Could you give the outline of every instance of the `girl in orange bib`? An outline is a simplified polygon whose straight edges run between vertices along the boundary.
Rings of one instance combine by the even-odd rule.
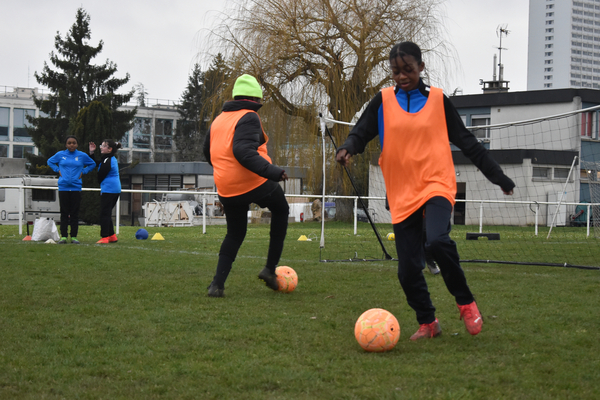
[[[269,247],[265,266],[258,276],[267,286],[275,291],[279,289],[275,270],[281,256],[287,231],[289,208],[284,192],[278,182],[289,179],[286,173],[282,168],[273,164],[267,153],[268,136],[263,131],[261,120],[257,112],[262,106],[262,90],[255,77],[244,74],[237,78],[232,92],[233,100],[225,103],[222,111],[212,123],[204,143],[204,155],[213,168],[214,179],[220,201],[224,208],[227,226],[227,232],[221,246],[215,275],[208,289],[208,297],[224,297],[224,284],[231,270],[239,249],[245,238],[247,227],[247,213],[252,202],[271,211],[271,221]]]
[[[426,86],[419,76],[425,66],[422,60],[420,47],[411,42],[403,42],[393,46],[389,57],[390,67],[396,86],[382,89],[371,101],[344,143],[338,150],[335,160],[346,166],[351,156],[363,152],[368,142],[379,135],[382,150],[379,162],[384,179],[391,213],[398,258],[398,277],[409,304],[415,311],[420,327],[410,340],[437,337],[441,331],[422,270],[424,262],[423,219],[426,214],[426,247],[438,265],[447,288],[454,297],[468,333],[475,335],[481,331],[483,321],[460,264],[456,245],[449,235],[451,227],[450,220],[456,192],[456,180],[450,142],[457,146],[482,172],[493,183],[498,185],[507,196],[513,193],[514,184],[490,156],[488,152],[466,128],[456,110],[441,89]]]

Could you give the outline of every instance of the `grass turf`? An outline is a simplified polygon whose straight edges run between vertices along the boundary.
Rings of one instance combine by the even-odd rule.
[[[319,241],[297,242],[299,235],[319,234],[319,223],[290,224],[281,265],[290,265],[299,275],[299,287],[291,294],[274,293],[257,279],[267,252],[268,226],[252,224],[225,287],[225,299],[207,298],[206,289],[212,278],[225,227],[213,226],[203,236],[201,228],[149,228],[150,236],[160,231],[165,241],[135,240],[136,227],[122,227],[117,244],[95,245],[100,228],[83,226],[78,236],[82,245],[52,245],[22,241],[16,226],[0,226],[0,245],[3,250],[0,267],[0,398],[223,399],[356,399],[435,398],[439,399],[600,398],[600,346],[597,335],[600,281],[598,271],[536,266],[464,263],[463,267],[485,320],[482,333],[474,337],[467,334],[455,304],[439,276],[426,275],[443,333],[439,338],[413,343],[407,339],[419,326],[398,285],[395,262],[319,263]],[[402,332],[396,348],[384,354],[365,353],[353,339],[354,322],[364,310],[375,307],[385,308],[398,318]],[[352,226],[338,223],[328,235],[343,237],[350,247]]]

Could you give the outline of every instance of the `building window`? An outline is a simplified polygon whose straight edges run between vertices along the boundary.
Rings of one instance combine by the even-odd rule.
[[[545,52],[545,56],[548,57],[553,56],[553,52]]]
[[[546,72],[551,72],[553,71],[553,67],[548,67],[543,70]]]
[[[471,116],[471,132],[479,139],[489,139],[490,132],[489,128],[475,128],[481,126],[485,126],[490,125],[490,116]]]
[[[133,137],[133,148],[142,148],[149,149],[151,142],[151,124],[152,120],[149,118],[134,118]]]
[[[549,20],[544,23],[547,25],[553,25],[554,21],[553,20]]]
[[[120,140],[120,141],[122,148],[128,148],[130,147],[129,142],[129,132],[130,131],[126,132]]]
[[[26,116],[35,117],[35,110],[31,109],[23,109],[15,108],[13,111],[14,122],[13,125],[13,141],[18,142],[25,142],[23,141],[31,142],[32,140],[28,132],[27,128],[31,126],[31,125],[27,120]]]
[[[546,12],[546,17],[553,17],[554,13],[552,12],[548,12],[547,14]]]
[[[596,112],[587,112],[581,114],[581,136],[591,138],[598,138],[598,129],[596,121],[597,121],[597,115],[595,119]]]
[[[132,154],[132,162],[138,161],[139,162],[150,162],[150,156],[151,156],[150,152],[148,152],[134,151]]]
[[[544,83],[544,88],[552,88],[552,83],[546,83],[545,85]]]
[[[552,9],[554,8],[554,4],[548,4],[550,5],[546,5],[546,9]]]
[[[143,189],[146,190],[156,190],[157,185],[156,184],[156,175],[144,175],[143,178]]]
[[[544,63],[548,65],[549,64],[553,64],[553,60],[545,60]]]
[[[553,48],[553,44],[546,44],[545,47],[547,49]]]
[[[155,149],[162,150],[170,150],[172,147],[173,120],[163,119],[156,119],[155,126]]]
[[[13,145],[13,158],[26,158],[26,154],[33,154],[34,152],[34,148],[35,147],[31,146]]]
[[[546,41],[550,41],[554,39],[554,37],[552,36],[546,36],[545,39]]]
[[[554,179],[557,180],[565,181],[568,178],[570,169],[566,168],[554,168]]]
[[[0,157],[8,157],[9,144],[0,144]]]
[[[117,154],[117,160],[119,164],[127,164],[128,162],[128,158],[129,152],[127,151],[118,151]]]
[[[543,167],[533,167],[532,176],[534,178],[539,178],[548,179],[550,178],[551,168]]]
[[[554,28],[547,28],[545,29],[546,33],[552,33],[554,32]]]
[[[8,133],[9,127],[9,117],[10,109],[8,108],[0,107],[0,140],[3,140],[8,141],[9,139]]]
[[[550,80],[552,79],[552,75],[545,75],[544,78],[544,80]]]
[[[172,153],[160,152],[155,152],[154,155],[154,161],[157,162],[171,162],[172,160]]]

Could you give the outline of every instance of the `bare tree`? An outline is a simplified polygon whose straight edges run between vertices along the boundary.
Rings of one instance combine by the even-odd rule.
[[[411,40],[420,45],[424,51],[445,54],[447,47],[443,41],[441,0],[233,0],[232,4],[237,12],[226,12],[226,17],[213,32],[220,43],[219,49],[245,72],[255,74],[270,96],[286,113],[308,117],[305,113],[316,104],[324,108],[337,118],[349,121],[378,90],[391,83],[387,66],[388,55],[392,46],[400,41]]]
[[[314,134],[317,126],[314,120],[319,112],[344,121],[351,121],[364,106],[381,88],[392,84],[388,68],[388,55],[394,44],[407,40],[415,41],[427,53],[443,55],[447,52],[441,20],[443,16],[442,0],[232,0],[219,25],[214,29],[211,44],[228,59],[233,70],[253,74],[265,88],[266,100],[288,115],[303,118]],[[347,129],[333,129],[338,142],[348,133]],[[344,185],[338,172],[338,179],[333,180],[334,190]],[[346,188],[337,192],[349,192]],[[311,151],[314,156],[314,146]]]

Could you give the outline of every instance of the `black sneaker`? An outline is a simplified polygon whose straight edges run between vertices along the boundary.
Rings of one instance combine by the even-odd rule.
[[[224,297],[224,289],[219,289],[216,284],[211,283],[211,284],[208,288],[208,296],[211,297]]]
[[[266,267],[259,273],[258,278],[262,280],[266,283],[266,287],[267,286],[273,290],[278,291],[279,289],[279,285],[277,279],[277,275],[273,272],[272,272]]]

